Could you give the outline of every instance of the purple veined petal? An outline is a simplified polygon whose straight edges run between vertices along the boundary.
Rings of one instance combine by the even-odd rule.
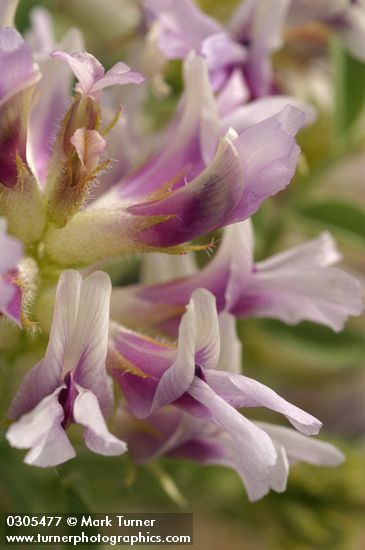
[[[241,370],[242,345],[237,335],[236,326],[236,318],[228,312],[224,311],[219,316],[220,348],[219,362],[216,368],[219,370],[236,374],[240,374]]]
[[[78,80],[76,90],[85,95],[88,95],[94,84],[96,82],[104,76],[105,72],[103,67],[99,61],[92,55],[86,52],[79,52],[71,54],[58,50],[51,53],[52,57],[57,57],[63,59],[70,67]]]
[[[272,473],[278,460],[278,454],[269,436],[239,413],[209,387],[205,382],[196,378],[189,389],[189,394],[208,409],[213,422],[229,434],[233,442],[239,457],[239,466],[241,473],[244,477],[245,484],[250,500],[257,500],[266,494],[270,490]],[[283,484],[287,473],[281,469],[282,480]],[[279,480],[275,479],[276,485]]]
[[[19,0],[2,0],[0,7],[0,27],[7,27],[14,26],[14,19]]]
[[[58,396],[63,386],[60,386],[50,395],[45,396],[38,404],[35,408],[23,416],[9,428],[6,434],[6,438],[13,447],[24,449],[30,449],[25,458],[25,463],[42,467],[52,467],[62,463],[74,457],[75,452],[68,438],[61,425],[64,415],[63,409],[58,400]]]
[[[177,278],[188,277],[197,273],[198,269],[193,253],[187,253],[186,255],[176,256],[178,255],[161,254],[155,253],[157,254],[147,254],[142,263],[140,280],[142,284],[149,285],[163,283],[177,279]]]
[[[80,161],[83,167],[88,171],[95,169],[99,162],[100,156],[104,151],[106,144],[105,140],[97,130],[89,130],[85,128],[78,128],[75,132],[71,139],[71,143],[75,148]]]
[[[311,415],[293,405],[281,397],[268,387],[253,379],[241,375],[220,371],[205,371],[206,380],[212,389],[235,408],[264,406],[265,407],[282,414],[294,425],[296,429],[307,435],[317,434],[322,426],[321,422]]]
[[[109,431],[102,413],[100,407],[97,397],[92,391],[86,390],[76,383],[76,388],[79,392],[74,402],[73,409],[73,417],[75,422],[85,427],[84,438],[86,444],[89,449],[96,453],[109,456],[122,455],[127,449],[126,443],[113,436]]]
[[[155,410],[178,399],[188,390],[194,379],[196,366],[206,369],[215,368],[219,360],[220,344],[219,328],[214,295],[203,289],[197,289],[193,294],[180,323],[178,342],[178,353],[175,361],[167,371],[163,374],[156,390],[151,410]]]
[[[82,279],[80,274],[75,271],[67,271],[62,274],[58,283],[51,331],[45,357],[26,374],[18,390],[11,403],[8,413],[10,418],[17,418],[33,409],[45,397],[55,391],[62,381],[62,373],[68,366],[66,352],[69,342],[75,333],[78,310],[80,299],[80,292]]]
[[[5,27],[0,29],[0,58],[1,72],[0,95],[0,103],[12,92],[28,84],[32,79],[34,71],[32,52],[29,46],[24,41],[20,34],[12,27]]]
[[[201,175],[184,187],[173,192],[166,198],[145,203],[137,204],[129,207],[127,212],[139,216],[172,216],[169,220],[160,223],[142,231],[136,235],[136,240],[152,246],[164,247],[177,245],[209,232],[228,223],[231,217],[231,213],[242,196],[243,180],[244,180],[236,150],[228,138],[222,138],[214,159]]]
[[[94,393],[97,398],[104,415],[108,417],[112,412],[113,404],[112,383],[106,373],[105,364],[108,342],[110,297],[111,291],[111,284],[109,276],[103,272],[95,272],[84,279],[81,286],[77,321],[67,354],[69,365],[64,364],[64,368],[74,369],[75,382],[84,388]]]
[[[265,199],[276,194],[288,185],[294,173],[300,151],[295,141],[294,136],[303,123],[304,113],[294,107],[288,106],[277,115],[248,128],[233,142],[237,149],[245,176],[245,184],[241,199],[230,217],[230,224],[247,218],[255,212]]]
[[[159,22],[158,39],[159,48],[166,58],[171,59],[183,59],[192,50],[198,52],[200,51],[204,39],[211,35],[222,31],[222,27],[213,19],[206,15],[190,0],[144,0],[144,6],[148,13],[152,15]]]
[[[286,106],[291,105],[305,113],[304,126],[312,124],[316,118],[316,113],[313,107],[301,101],[289,96],[276,96],[258,99],[251,102],[247,105],[241,106],[235,109],[232,109],[222,118],[221,125],[222,132],[226,132],[230,127],[234,128],[239,135],[245,130],[250,127],[280,113]]]
[[[338,448],[331,444],[299,433],[293,429],[265,422],[255,422],[259,427],[268,433],[273,440],[284,448],[290,462],[292,464],[299,462],[304,462],[318,466],[327,466],[334,467],[339,465],[345,460],[345,456]]]
[[[165,142],[160,150],[138,170],[122,181],[118,189],[121,198],[135,198],[149,196],[171,181],[171,185],[177,180],[180,187],[193,178],[203,170],[205,165],[210,162],[216,151],[220,135],[219,128],[218,112],[209,80],[206,62],[200,56],[190,53],[184,62],[184,93],[178,109],[177,115],[171,124],[166,134]]]

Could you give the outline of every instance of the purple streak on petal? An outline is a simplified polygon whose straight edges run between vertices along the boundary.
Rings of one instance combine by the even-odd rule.
[[[118,383],[127,402],[129,408],[136,418],[147,418],[151,413],[152,404],[155,392],[159,381],[154,377],[142,378],[130,373],[120,371],[115,369],[113,372],[113,377]]]
[[[60,391],[58,399],[64,411],[64,417],[62,422],[62,426],[65,430],[73,421],[73,405],[78,393],[75,387],[73,379],[73,374],[70,372],[66,374],[64,381],[65,387]]]
[[[152,246],[173,246],[185,242],[225,225],[242,194],[243,177],[235,149],[227,138],[222,138],[216,154],[212,162],[202,174],[183,188],[171,193],[167,198],[129,207],[128,211],[134,215],[143,216],[152,216],[169,215],[173,218],[140,232],[136,238],[141,241]]]

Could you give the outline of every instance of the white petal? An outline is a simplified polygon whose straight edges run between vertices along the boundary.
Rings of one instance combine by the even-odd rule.
[[[239,374],[241,370],[242,344],[237,335],[236,326],[236,318],[227,312],[222,312],[219,316],[220,344],[220,354],[217,369],[218,370]]]
[[[150,285],[167,282],[179,278],[186,277],[192,275],[198,271],[198,268],[193,253],[189,253],[185,255],[176,255],[152,253],[153,254],[147,254],[143,260],[141,274],[141,283]]]
[[[329,443],[300,434],[294,430],[289,428],[264,422],[256,422],[257,425],[268,433],[273,440],[284,447],[291,463],[298,462],[304,462],[318,466],[337,466],[343,462],[345,458],[343,453],[336,447]]]
[[[58,395],[62,388],[62,385],[50,395],[45,396],[32,411],[24,415],[7,430],[6,437],[11,445],[18,448],[30,448],[30,452],[26,455],[25,462],[29,464],[45,467],[50,467],[64,462],[74,457],[75,452],[68,439],[61,425],[64,417],[64,412],[62,407],[58,401]]]
[[[85,427],[84,437],[85,442],[89,449],[96,453],[110,456],[123,454],[127,449],[126,444],[112,435],[109,431],[99,405],[98,400],[94,393],[83,388],[76,383],[76,387],[79,393],[75,400],[73,408],[73,415],[75,422]]]

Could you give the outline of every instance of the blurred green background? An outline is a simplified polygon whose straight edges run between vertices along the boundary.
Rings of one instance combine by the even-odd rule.
[[[235,474],[220,468],[205,468],[182,461],[162,460],[156,465],[135,468],[128,458],[104,458],[88,452],[81,443],[76,445],[78,458],[58,468],[45,471],[23,465],[21,453],[2,443],[0,458],[0,505],[3,512],[67,512],[194,511],[195,549],[257,550],[296,549],[364,550],[365,541],[365,316],[351,320],[340,335],[307,322],[293,328],[274,321],[248,320],[238,323],[244,349],[244,372],[258,379],[321,419],[325,425],[321,437],[337,444],[347,455],[347,462],[335,470],[298,465],[291,470],[287,492],[281,495],[271,494],[256,504],[248,503],[244,490]],[[364,287],[365,275],[365,115],[364,111],[365,67],[346,53],[335,36],[330,42],[311,49],[305,44],[286,43],[282,51],[275,56],[274,64],[283,92],[294,93],[300,90],[304,98],[315,103],[319,114],[315,124],[301,132],[299,140],[303,153],[294,180],[285,192],[267,202],[254,219],[258,259],[314,236],[325,229],[333,233],[344,256],[343,267],[356,276]],[[99,2],[79,0],[21,0],[16,21],[19,30],[24,31],[29,25],[29,12],[34,6],[43,5],[53,13],[57,35],[72,26],[78,26],[85,33],[87,48],[107,66],[119,59],[127,60],[138,38],[138,0],[114,0]],[[180,64],[170,63],[166,77],[174,91],[168,99],[160,101],[151,95],[144,107],[153,124],[159,125],[170,116],[181,88]],[[1,409],[5,410],[10,394],[18,383],[20,371],[24,369],[21,356],[14,357],[5,350],[0,360],[1,380],[7,384]],[[224,21],[237,1],[200,0],[204,9]],[[121,271],[128,282],[136,276],[137,265],[129,262],[126,271],[121,263]],[[324,79],[325,95],[316,93],[317,79]],[[317,71],[318,61],[324,64],[325,69]],[[74,439],[80,442],[80,435],[75,428]],[[9,328],[8,345],[12,336]],[[253,410],[256,419],[260,413]]]

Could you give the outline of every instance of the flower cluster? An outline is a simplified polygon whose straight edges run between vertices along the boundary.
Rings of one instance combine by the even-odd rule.
[[[262,261],[254,262],[254,239],[251,218],[268,198],[287,188],[295,172],[300,152],[295,135],[315,118],[314,108],[281,92],[272,64],[272,54],[282,47],[285,31],[314,23],[342,36],[349,50],[364,58],[365,12],[362,2],[301,2],[297,0],[245,0],[225,26],[202,13],[191,0],[146,0],[141,10],[147,34],[144,46],[155,51],[147,84],[140,72],[119,61],[107,71],[93,55],[84,51],[82,34],[73,28],[56,44],[49,14],[41,8],[33,11],[31,29],[23,39],[11,23],[17,2],[6,0],[0,9],[0,254],[0,332],[7,316],[21,330],[49,340],[43,357],[27,372],[8,410],[12,422],[5,436],[12,446],[27,450],[25,463],[50,468],[73,458],[76,453],[66,431],[71,424],[81,424],[87,448],[102,455],[121,455],[128,450],[139,464],[166,455],[191,459],[200,463],[228,466],[238,473],[252,501],[272,490],[285,491],[289,465],[299,461],[335,467],[344,457],[334,446],[308,437],[318,433],[322,422],[292,404],[260,382],[241,374],[241,343],[236,331],[237,318],[259,317],[278,319],[291,325],[307,320],[341,331],[348,317],[363,311],[359,286],[353,277],[333,265],[342,259],[333,239],[327,231],[312,240]],[[172,119],[161,134],[143,136],[136,128],[138,101],[131,101],[131,110],[115,107],[120,87],[149,87],[158,95],[166,90],[161,69],[171,59],[182,59],[183,91]],[[137,284],[113,287],[105,268],[125,254],[143,254],[141,277]],[[240,409],[264,407],[284,416],[293,428],[249,420]],[[199,269],[194,252],[212,247],[201,238],[221,229],[221,240],[212,258]],[[45,318],[52,304],[52,324]],[[111,418],[114,435],[106,423]]]

